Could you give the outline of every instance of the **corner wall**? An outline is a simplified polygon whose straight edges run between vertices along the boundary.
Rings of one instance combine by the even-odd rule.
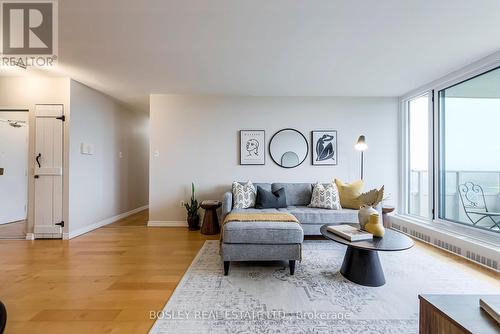
[[[193,180],[197,185],[199,199],[220,199],[225,191],[229,190],[232,181],[237,180],[260,182],[305,182],[328,181],[334,178],[350,181],[358,179],[360,171],[360,153],[352,148],[360,134],[365,134],[369,148],[365,155],[365,174],[366,190],[384,184],[393,201],[397,198],[398,180],[397,147],[398,106],[396,98],[346,98],[324,97],[244,97],[151,95],[150,102],[151,139],[150,174],[150,221],[178,225],[185,221],[185,210],[180,207],[180,201],[190,197],[190,184]],[[331,129],[338,131],[338,166],[312,166],[310,153],[305,162],[297,168],[285,169],[276,165],[269,157],[268,144],[271,137],[278,130],[289,127],[299,129],[310,142],[310,130]],[[266,129],[266,166],[239,166],[239,133],[241,129]],[[155,157],[155,150],[160,155]]]
[[[71,118],[70,123],[70,150],[69,225],[69,238],[73,237],[111,222],[125,213],[142,208],[148,204],[148,158],[149,154],[148,115],[130,110],[110,97],[75,81],[71,80],[70,89]],[[81,153],[81,143],[92,145],[94,153],[90,155]]]

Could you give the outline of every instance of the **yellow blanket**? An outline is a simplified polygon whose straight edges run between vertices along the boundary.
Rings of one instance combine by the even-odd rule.
[[[223,222],[221,228],[220,239],[221,243],[223,239],[223,228],[225,223],[232,222],[286,222],[292,222],[299,223],[296,217],[288,213],[264,213],[258,212],[248,213],[238,212],[236,213],[230,213],[226,215]]]
[[[294,222],[299,223],[296,217],[288,213],[244,213],[241,212],[237,213],[231,213],[227,214],[223,222],[223,225],[228,222],[234,221],[237,222],[254,222],[258,221],[271,222]]]

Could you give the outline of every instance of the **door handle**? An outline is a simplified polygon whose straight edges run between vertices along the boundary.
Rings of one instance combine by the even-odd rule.
[[[41,168],[41,164],[39,160],[41,157],[42,156],[40,152],[36,157],[36,161],[38,165],[39,168]]]

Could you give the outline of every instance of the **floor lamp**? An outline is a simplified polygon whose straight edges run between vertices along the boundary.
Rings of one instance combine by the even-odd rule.
[[[363,180],[364,168],[364,152],[368,147],[366,143],[366,140],[365,135],[360,135],[354,147],[355,147],[355,149],[361,152],[361,180]]]

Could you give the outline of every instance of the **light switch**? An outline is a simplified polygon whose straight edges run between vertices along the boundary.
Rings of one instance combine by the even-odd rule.
[[[86,154],[86,147],[85,143],[82,142],[80,145],[80,153],[82,154]]]
[[[123,157],[123,152],[120,151],[119,154],[119,158],[122,159]]]
[[[159,150],[154,150],[154,157],[159,157],[160,155],[160,154]]]
[[[80,146],[80,153],[84,155],[93,155],[94,153],[94,147],[92,144],[84,143],[82,142]]]

